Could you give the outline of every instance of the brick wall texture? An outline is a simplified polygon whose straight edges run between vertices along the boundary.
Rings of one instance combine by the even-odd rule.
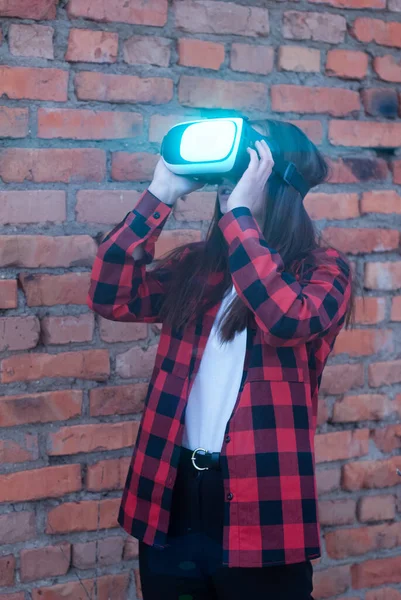
[[[331,160],[331,180],[306,198],[307,209],[329,241],[350,254],[366,297],[358,293],[356,330],[341,333],[323,378],[316,443],[323,558],[315,563],[315,599],[401,600],[401,479],[395,471],[401,467],[401,269],[400,246],[401,204],[401,0],[237,0],[0,0],[0,268],[0,600],[121,600],[141,598],[136,543],[116,525],[116,516],[158,341],[159,325],[112,323],[92,315],[85,304],[91,266],[101,237],[131,209],[151,178],[163,134],[177,121],[217,114],[219,108],[240,110],[253,117],[273,117],[296,122]],[[157,244],[156,258],[175,245],[204,238],[216,196],[210,188],[178,202]]]

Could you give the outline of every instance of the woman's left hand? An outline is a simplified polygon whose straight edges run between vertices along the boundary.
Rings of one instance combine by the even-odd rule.
[[[270,149],[265,140],[255,142],[258,153],[253,149],[249,148],[247,150],[250,155],[250,162],[248,167],[232,192],[228,200],[227,207],[227,211],[237,207],[248,207],[253,215],[260,211],[265,200],[265,190],[268,179],[272,171],[274,163]]]

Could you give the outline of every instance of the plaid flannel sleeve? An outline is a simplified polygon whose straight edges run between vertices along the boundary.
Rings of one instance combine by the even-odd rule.
[[[154,275],[152,271],[146,272],[146,266],[154,259],[155,243],[172,209],[160,201],[147,190],[140,198],[134,209],[105,238],[100,245],[92,269],[91,280],[87,302],[89,307],[95,312],[110,320],[136,322],[157,322],[159,309],[165,292],[165,287],[170,275],[168,268]],[[139,260],[134,261],[133,252],[141,244],[145,255]]]
[[[301,280],[284,271],[284,265],[279,253],[269,247],[256,221],[247,207],[237,207],[224,215],[218,223],[227,242],[229,251],[229,266],[236,291],[243,301],[254,314],[257,323],[264,333],[267,343],[273,346],[294,346],[323,336],[329,331],[338,328],[343,324],[351,293],[351,284],[350,269],[345,259],[335,249],[319,250],[315,267],[307,272]]]

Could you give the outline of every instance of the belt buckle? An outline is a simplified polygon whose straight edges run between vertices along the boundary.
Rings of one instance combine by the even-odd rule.
[[[195,454],[200,450],[204,451],[205,453],[207,452],[204,448],[200,448],[200,447],[193,451],[191,459],[192,462],[194,467],[198,470],[202,471],[203,470],[207,470],[210,468],[208,467],[204,467],[202,468],[196,465],[195,460],[196,459]]]

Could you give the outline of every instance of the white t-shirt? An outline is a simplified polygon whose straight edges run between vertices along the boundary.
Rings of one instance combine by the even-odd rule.
[[[222,447],[225,429],[232,412],[237,398],[242,377],[246,348],[247,329],[236,334],[234,339],[222,344],[218,332],[219,320],[228,305],[237,294],[233,286],[224,298],[217,314],[203,354],[199,369],[194,381],[187,403],[185,418],[185,424],[182,445],[192,450],[200,447],[210,452],[220,452]]]

